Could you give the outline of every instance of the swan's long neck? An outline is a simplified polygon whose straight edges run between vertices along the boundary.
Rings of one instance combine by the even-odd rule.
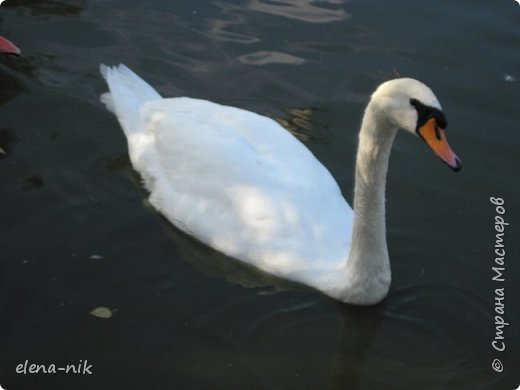
[[[354,196],[354,211],[355,215],[350,252],[346,265],[347,291],[348,299],[351,303],[364,304],[376,303],[386,295],[390,286],[391,274],[386,238],[385,207],[385,189],[389,158],[393,141],[397,132],[371,103],[366,109],[359,136],[359,142],[356,160],[355,189]]]

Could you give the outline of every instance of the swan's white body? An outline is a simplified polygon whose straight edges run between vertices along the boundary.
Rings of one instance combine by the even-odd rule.
[[[356,174],[357,218],[343,197],[337,184],[329,172],[306,147],[273,120],[251,112],[206,101],[182,97],[164,99],[151,87],[124,65],[112,68],[102,66],[101,71],[109,86],[110,92],[102,96],[102,100],[117,116],[128,140],[129,154],[134,167],[141,175],[150,195],[150,203],[177,227],[217,250],[277,276],[309,285],[345,302],[364,304],[376,303],[387,294],[390,282],[390,274],[384,224],[384,190],[387,162],[395,130],[391,128],[372,134],[379,122],[376,116],[365,117],[358,154],[358,168]],[[359,154],[368,154],[362,163],[366,166],[359,167]],[[432,94],[426,97],[432,105],[439,106]],[[374,153],[374,136],[381,153]]]

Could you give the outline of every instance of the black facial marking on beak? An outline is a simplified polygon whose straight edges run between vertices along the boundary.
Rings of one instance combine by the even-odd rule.
[[[417,100],[418,99],[410,99],[410,104],[416,108],[418,114],[418,118],[416,127],[416,131],[424,125],[430,118],[435,118],[437,124],[441,129],[445,129],[447,126],[447,119],[445,115],[442,111],[438,109],[424,104]],[[439,140],[440,136],[438,129],[436,127],[436,135]]]

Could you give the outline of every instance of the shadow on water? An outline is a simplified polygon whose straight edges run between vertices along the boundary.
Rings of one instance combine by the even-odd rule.
[[[68,2],[53,0],[10,0],[2,4],[2,8],[24,8],[28,10],[30,14],[35,16],[51,14],[63,16],[72,15],[76,15],[84,10],[84,1],[68,1]]]
[[[0,86],[0,105],[5,104],[16,97],[20,94],[29,90],[28,86],[28,80],[23,73],[29,73],[34,69],[27,60],[13,55],[0,55]],[[19,143],[19,138],[16,133],[12,128],[0,128],[0,159],[6,158],[11,154],[15,144]]]
[[[0,56],[0,84],[2,87],[0,90],[0,104],[3,104],[12,99],[27,89],[19,72],[23,69],[21,65],[24,61],[17,57],[13,56]]]

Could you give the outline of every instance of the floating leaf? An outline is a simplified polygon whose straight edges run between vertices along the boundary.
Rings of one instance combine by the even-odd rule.
[[[505,74],[504,77],[504,81],[509,82],[515,82],[516,80],[516,79],[513,75],[507,74]]]
[[[113,311],[110,309],[106,307],[98,307],[96,308],[90,312],[90,314],[98,318],[107,319],[111,318],[115,310]]]

